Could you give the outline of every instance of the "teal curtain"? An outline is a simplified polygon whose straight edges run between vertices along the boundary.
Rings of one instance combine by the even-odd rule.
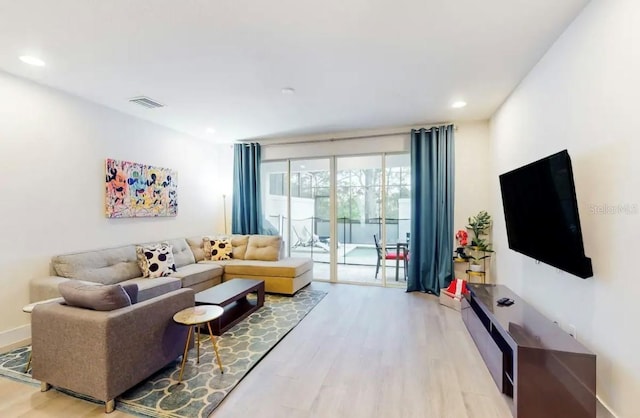
[[[261,154],[260,145],[257,143],[234,144],[234,179],[232,207],[232,233],[237,234],[260,234],[263,232],[261,196],[260,189],[260,172]]]
[[[452,255],[453,249],[454,163],[454,135],[453,124],[429,129],[411,130],[411,178],[412,184],[411,199],[411,245],[409,257],[409,272],[406,291],[418,291],[439,294],[441,288],[445,288],[452,279],[453,269]]]

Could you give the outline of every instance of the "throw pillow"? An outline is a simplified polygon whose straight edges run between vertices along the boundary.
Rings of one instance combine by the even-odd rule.
[[[202,242],[203,242],[202,246],[204,255],[204,259],[208,260],[211,259],[211,254],[212,250],[211,245],[212,241],[217,240],[225,239],[230,241],[232,252],[233,253],[229,256],[233,259],[244,259],[246,250],[248,245],[249,235],[235,235],[225,236],[223,235],[212,238],[210,237],[203,237]]]
[[[100,311],[110,311],[132,305],[130,298],[121,285],[117,284],[112,285],[88,284],[74,280],[70,280],[59,284],[58,288],[61,295],[68,305],[78,307]]]
[[[281,236],[254,235],[250,235],[247,248],[245,255],[245,260],[279,261],[281,241]]]
[[[233,251],[233,255],[232,258],[237,259],[244,259],[245,257],[247,247],[249,238],[249,235],[231,235],[231,243]]]
[[[204,251],[204,244],[205,240],[204,240],[202,235],[199,236],[186,238],[186,240],[194,256],[196,263],[202,261],[206,258]]]
[[[203,244],[204,260],[210,260],[211,256],[211,242],[213,239],[209,237],[205,236],[204,238],[203,236]]]
[[[165,242],[146,246],[137,246],[136,249],[138,261],[139,265],[144,277],[154,278],[167,276],[173,272],[176,272],[176,267],[173,255],[173,247],[169,244]]]
[[[211,250],[210,255],[211,253],[210,259],[214,261],[229,260],[232,258],[232,246],[230,240],[226,239],[219,239],[210,241]]]

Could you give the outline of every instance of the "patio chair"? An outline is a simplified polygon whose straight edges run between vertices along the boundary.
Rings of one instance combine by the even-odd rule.
[[[408,251],[406,246],[402,246],[402,252],[398,253],[394,251],[388,251],[388,249],[396,249],[396,246],[387,246],[383,248],[376,234],[373,235],[376,248],[378,254],[376,267],[375,280],[382,264],[382,259],[389,260],[396,260],[396,264],[401,260],[403,261],[404,271],[404,277],[406,282],[408,271]],[[398,279],[398,275],[396,271],[396,282]]]
[[[292,247],[292,248],[301,247],[317,247],[322,249],[326,251],[330,251],[329,245],[325,243],[320,241],[318,235],[311,233],[306,226],[302,227],[301,231],[298,231],[295,226],[292,226],[292,229],[296,237],[296,241]]]

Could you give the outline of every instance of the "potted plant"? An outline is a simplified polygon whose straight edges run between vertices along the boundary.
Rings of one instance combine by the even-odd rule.
[[[471,242],[470,251],[467,255],[472,261],[470,266],[470,270],[478,272],[483,270],[479,262],[490,257],[492,252],[491,245],[485,237],[486,237],[491,226],[491,216],[485,211],[480,211],[477,215],[469,218],[467,228],[472,231],[473,235]]]
[[[469,217],[468,222],[467,229],[469,229],[473,232],[473,236],[471,246],[476,247],[485,248],[491,245],[481,236],[486,236],[489,229],[491,225],[491,216],[485,211],[481,211],[474,217]]]

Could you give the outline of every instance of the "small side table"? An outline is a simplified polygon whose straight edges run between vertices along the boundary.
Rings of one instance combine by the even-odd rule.
[[[194,326],[196,327],[198,336],[197,347],[197,363],[199,363],[200,351],[200,325],[207,325],[214,350],[217,360],[218,365],[222,374],[224,373],[223,368],[218,351],[217,344],[211,328],[210,321],[217,319],[224,313],[223,307],[212,305],[201,305],[184,309],[173,316],[173,320],[177,323],[189,326],[189,330],[185,346],[179,377],[179,382],[181,382],[182,377],[188,354],[188,349]]]

